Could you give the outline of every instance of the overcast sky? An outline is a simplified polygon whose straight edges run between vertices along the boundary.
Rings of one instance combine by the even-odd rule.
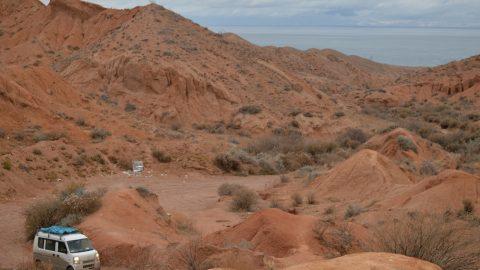
[[[432,27],[480,27],[480,0],[156,0],[155,2],[199,23],[207,26],[232,25],[311,25],[328,26],[337,25],[360,26],[409,26]],[[88,0],[108,7],[127,8],[147,4],[152,1],[146,0]],[[47,3],[49,0],[40,0]]]

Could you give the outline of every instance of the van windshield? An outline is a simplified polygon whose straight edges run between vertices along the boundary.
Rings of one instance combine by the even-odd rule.
[[[70,253],[76,253],[88,251],[93,250],[93,247],[90,240],[86,238],[84,239],[82,239],[70,241],[67,242],[69,249]]]

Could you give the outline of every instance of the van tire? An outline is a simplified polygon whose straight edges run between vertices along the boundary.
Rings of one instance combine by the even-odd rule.
[[[73,270],[75,269],[71,266],[69,266],[65,269],[68,270]]]

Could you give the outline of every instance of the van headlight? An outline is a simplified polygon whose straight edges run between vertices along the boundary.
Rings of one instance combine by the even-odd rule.
[[[74,265],[75,264],[79,264],[80,262],[80,258],[78,257],[74,257],[73,260]]]
[[[99,262],[100,261],[100,257],[98,251],[95,256],[97,262],[98,261]]]

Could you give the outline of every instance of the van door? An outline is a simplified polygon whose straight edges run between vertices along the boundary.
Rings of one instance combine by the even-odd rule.
[[[34,258],[35,262],[38,261],[42,262],[46,262],[47,257],[45,255],[45,238],[37,237],[35,242],[36,246],[34,248]]]
[[[51,265],[55,267],[56,263],[56,255],[57,257],[56,250],[56,241],[54,240],[49,239],[45,239],[45,243],[44,258],[43,262],[49,265]]]
[[[57,242],[57,263],[58,269],[67,269],[67,268],[70,264],[70,257],[68,254],[67,248],[65,242]]]

